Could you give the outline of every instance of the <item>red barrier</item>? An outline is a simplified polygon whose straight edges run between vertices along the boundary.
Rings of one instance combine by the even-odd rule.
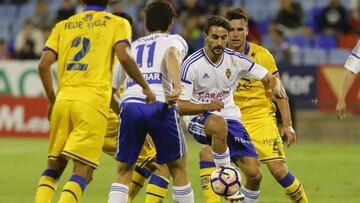
[[[14,97],[0,96],[0,137],[4,136],[11,137],[47,137],[49,133],[49,122],[47,118],[47,99],[44,97],[38,97],[34,98],[26,97]]]
[[[340,92],[342,88],[345,76],[345,68],[341,66],[324,65],[319,67],[317,76],[318,82],[318,94],[319,110],[328,111],[335,111],[337,100],[340,95]],[[353,84],[346,98],[347,106],[347,111],[350,111],[360,113],[360,76],[358,75]]]

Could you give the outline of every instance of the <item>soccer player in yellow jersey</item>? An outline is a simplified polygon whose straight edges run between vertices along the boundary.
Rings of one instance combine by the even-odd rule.
[[[249,134],[259,155],[260,162],[265,163],[273,176],[284,189],[286,194],[288,195],[292,202],[301,203],[307,203],[308,201],[303,187],[299,180],[289,172],[284,153],[282,140],[277,127],[275,116],[275,106],[271,97],[271,93],[269,89],[265,87],[262,83],[251,78],[244,78],[239,83],[234,95],[235,102],[240,108],[242,116],[242,122]],[[278,72],[273,56],[264,48],[258,45],[246,41],[246,37],[248,33],[248,18],[242,9],[239,8],[228,11],[226,16],[230,23],[232,28],[229,34],[229,40],[228,47],[251,58],[257,63],[265,67],[277,77],[280,78]],[[288,139],[288,147],[296,142],[296,135],[294,130],[292,124],[288,101],[287,99],[278,99],[277,102],[282,118],[283,125],[282,132]],[[219,198],[210,190],[206,189],[206,181],[202,180],[204,194],[210,202],[218,202]],[[210,167],[202,167],[204,178],[211,171]],[[205,162],[202,166],[206,166]],[[211,166],[211,163],[206,164]]]
[[[40,178],[35,199],[36,203],[50,203],[57,187],[57,181],[66,167],[69,159],[74,161],[73,174],[63,188],[58,203],[74,203],[79,201],[86,186],[92,179],[93,170],[98,166],[106,128],[106,119],[109,109],[112,90],[111,86],[112,70],[116,55],[126,71],[142,88],[149,104],[155,101],[155,96],[142,76],[135,62],[128,51],[131,34],[130,26],[127,20],[103,11],[107,6],[110,0],[83,0],[87,7],[83,12],[73,16],[68,19],[57,24],[50,35],[39,63],[39,73],[49,102],[50,136],[47,167]],[[59,88],[56,95],[53,88],[50,68],[54,61],[58,61]]]

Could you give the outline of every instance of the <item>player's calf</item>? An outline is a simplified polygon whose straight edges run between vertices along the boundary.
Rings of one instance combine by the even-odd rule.
[[[192,189],[191,184],[188,179],[187,169],[186,162],[186,157],[184,156],[182,157],[181,157],[175,161],[167,164],[171,175],[173,180],[173,185],[172,190],[174,201],[174,202],[183,203],[193,203],[194,201],[194,194]]]

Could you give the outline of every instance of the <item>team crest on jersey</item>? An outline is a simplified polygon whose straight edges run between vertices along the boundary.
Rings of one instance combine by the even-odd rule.
[[[228,79],[230,79],[231,73],[231,71],[228,67],[226,70],[226,75]]]

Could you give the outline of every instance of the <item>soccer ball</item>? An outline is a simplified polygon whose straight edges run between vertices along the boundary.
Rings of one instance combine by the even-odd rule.
[[[230,196],[234,194],[240,190],[241,186],[241,176],[239,172],[234,167],[230,166],[220,166],[213,171],[210,178],[211,187],[215,193],[221,196]]]

